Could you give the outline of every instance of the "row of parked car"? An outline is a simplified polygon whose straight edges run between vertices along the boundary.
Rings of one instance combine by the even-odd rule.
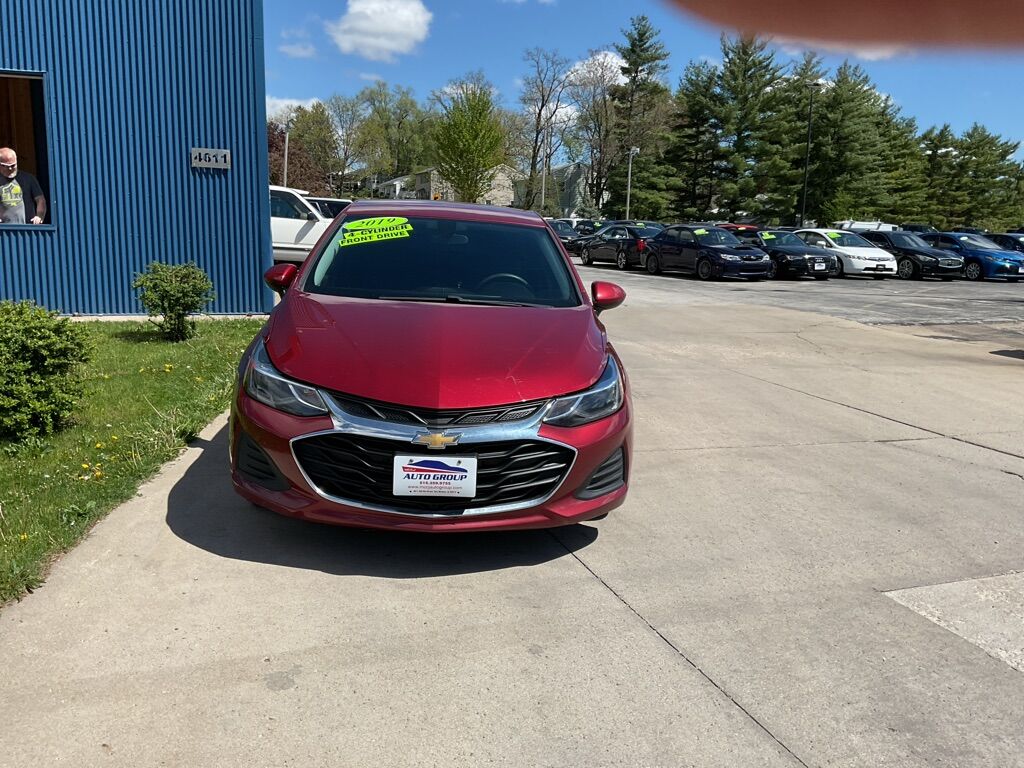
[[[654,275],[666,270],[692,274],[703,280],[734,276],[753,280],[809,276],[820,280],[851,275],[868,276],[878,279],[895,276],[905,279],[938,278],[946,281],[961,278],[971,280],[1002,279],[1014,283],[1024,276],[1024,233],[919,232],[897,229],[857,231],[837,228],[763,229],[751,225],[729,224],[671,224],[641,221],[605,221],[590,233],[580,232],[569,219],[548,221],[569,252],[578,254],[582,263],[609,262],[621,269],[641,268]]]

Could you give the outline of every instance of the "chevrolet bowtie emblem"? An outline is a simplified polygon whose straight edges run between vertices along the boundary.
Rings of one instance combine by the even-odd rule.
[[[451,445],[456,445],[461,437],[461,434],[454,434],[450,435],[443,433],[423,433],[416,436],[412,441],[413,444],[426,446],[427,448],[439,450]]]

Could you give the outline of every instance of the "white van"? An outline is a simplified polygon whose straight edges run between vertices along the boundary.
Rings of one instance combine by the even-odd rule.
[[[305,192],[285,187],[270,186],[271,236],[274,262],[300,263],[304,261],[313,246],[331,223],[331,219],[324,216],[304,197]]]
[[[856,231],[897,231],[901,228],[897,225],[878,221],[866,221],[844,220],[843,221],[833,222],[832,227],[836,229],[842,229]]]

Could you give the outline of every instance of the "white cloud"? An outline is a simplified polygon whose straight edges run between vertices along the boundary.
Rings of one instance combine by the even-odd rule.
[[[785,54],[792,56],[801,56],[805,51],[810,50],[841,55],[847,55],[867,61],[879,61],[913,53],[912,49],[901,46],[863,46],[852,43],[848,44],[810,40],[801,40],[784,37],[776,37],[774,41]]]
[[[296,43],[279,46],[279,51],[292,58],[313,58],[316,53],[316,47],[309,43]]]
[[[348,0],[346,14],[336,21],[325,23],[326,30],[342,53],[357,55],[372,61],[394,62],[397,54],[407,54],[427,38],[432,15],[421,0]]]
[[[266,110],[268,118],[273,118],[280,115],[285,112],[298,107],[302,107],[309,108],[320,100],[316,98],[304,100],[292,98],[282,98],[266,95]]]
[[[606,74],[616,79],[619,84],[624,84],[627,80],[621,73],[621,67],[626,65],[625,60],[614,51],[598,51],[588,58],[578,62],[570,69],[570,78],[577,79]]]
[[[379,81],[384,79],[381,75],[374,73],[359,73],[358,76],[362,80],[374,82]]]

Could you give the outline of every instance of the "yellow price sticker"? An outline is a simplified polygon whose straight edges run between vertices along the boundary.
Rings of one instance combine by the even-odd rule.
[[[347,222],[343,226],[343,237],[337,244],[342,247],[409,237],[413,229],[407,218],[401,217],[376,217]]]
[[[704,235],[708,234],[708,230],[706,229],[696,229],[698,230],[694,230],[694,234],[697,235]]]

